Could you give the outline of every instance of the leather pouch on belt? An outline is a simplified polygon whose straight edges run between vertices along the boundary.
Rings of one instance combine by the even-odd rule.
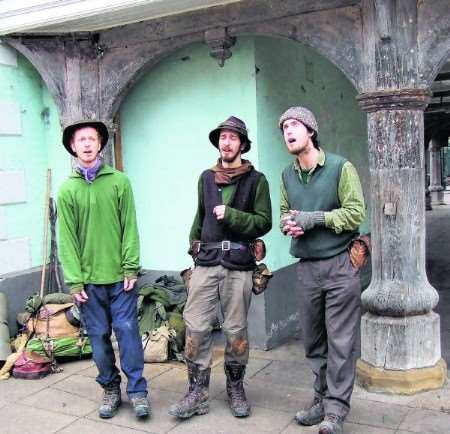
[[[258,264],[253,272],[253,277],[252,275],[253,283],[252,291],[255,295],[259,295],[266,290],[269,280],[273,277],[273,274],[267,267],[264,263],[260,263],[262,264]]]
[[[261,261],[265,258],[266,254],[266,249],[264,241],[261,239],[256,239],[250,246],[251,251],[256,261],[257,262]]]
[[[352,241],[349,248],[350,261],[354,267],[360,269],[366,265],[371,249],[371,245],[370,234],[360,236]]]

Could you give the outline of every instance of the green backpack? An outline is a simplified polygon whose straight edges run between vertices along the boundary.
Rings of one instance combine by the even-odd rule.
[[[164,275],[157,279],[152,283],[148,283],[140,288],[138,300],[138,313],[139,329],[141,336],[147,333],[157,329],[164,324],[168,324],[168,328],[172,328],[176,331],[176,336],[174,340],[170,342],[170,357],[179,360],[183,360],[183,352],[185,336],[185,325],[182,314],[187,297],[187,292],[184,284],[172,277]]]

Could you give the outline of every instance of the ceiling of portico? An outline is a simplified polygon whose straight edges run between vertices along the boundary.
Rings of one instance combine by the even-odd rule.
[[[91,32],[118,26],[191,11],[232,3],[236,3],[243,0],[94,0],[0,0],[0,35],[15,33],[31,33],[56,34],[78,32]]]

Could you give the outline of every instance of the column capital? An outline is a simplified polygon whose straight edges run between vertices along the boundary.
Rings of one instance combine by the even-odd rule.
[[[431,98],[431,94],[428,89],[410,88],[408,89],[401,89],[395,90],[391,89],[373,92],[361,93],[356,98],[362,110],[368,112],[368,113],[383,110],[424,110]]]

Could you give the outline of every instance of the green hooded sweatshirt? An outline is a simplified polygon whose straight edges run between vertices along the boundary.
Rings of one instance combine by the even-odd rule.
[[[72,293],[80,293],[85,284],[108,284],[122,281],[124,277],[135,278],[139,269],[139,241],[133,195],[129,180],[126,175],[108,166],[103,166],[92,183],[89,183],[76,171],[63,183],[59,191],[57,203],[59,230],[59,257],[63,266],[65,281]]]

